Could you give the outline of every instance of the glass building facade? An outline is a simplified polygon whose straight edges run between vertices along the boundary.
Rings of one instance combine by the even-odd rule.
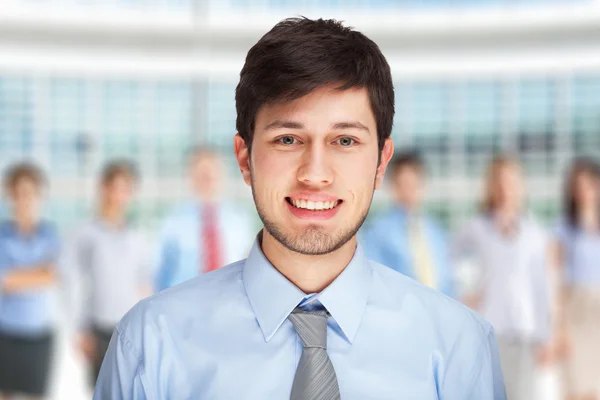
[[[157,81],[131,79],[113,80],[66,78],[36,78],[25,75],[0,76],[0,159],[3,167],[16,160],[30,158],[41,161],[62,195],[53,197],[50,206],[54,218],[67,225],[90,211],[93,189],[83,184],[95,176],[103,162],[109,159],[126,157],[135,160],[143,173],[141,208],[135,210],[135,217],[151,225],[183,193],[181,178],[185,172],[185,154],[191,145],[204,144],[220,150],[233,172],[232,138],[235,132],[234,81]],[[600,75],[581,75],[507,80],[459,80],[432,82],[396,82],[396,116],[393,136],[398,148],[416,148],[421,150],[426,160],[430,183],[429,208],[451,226],[472,211],[480,196],[480,185],[485,166],[496,152],[506,151],[518,155],[524,164],[530,183],[529,201],[534,212],[548,221],[557,215],[561,175],[566,162],[574,155],[600,155]],[[249,200],[245,191],[240,200]]]

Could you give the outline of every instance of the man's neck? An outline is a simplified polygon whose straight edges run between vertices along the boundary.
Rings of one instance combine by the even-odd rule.
[[[100,218],[106,223],[111,226],[119,227],[125,224],[125,212],[122,210],[110,207],[102,207],[100,211]]]
[[[351,261],[354,255],[356,248],[356,237],[354,237],[339,249],[329,254],[313,256],[301,254],[288,249],[278,241],[265,230],[262,231],[262,250],[264,255],[275,268],[290,281],[305,293],[319,293],[332,283],[341,273]]]
[[[502,233],[507,235],[511,235],[515,234],[518,228],[520,212],[516,209],[511,207],[506,208],[498,208],[494,213],[494,218],[495,222],[499,228]]]
[[[414,205],[408,204],[402,202],[398,202],[397,204],[397,208],[401,210],[403,212],[408,215],[415,215],[419,213],[420,212],[420,208],[419,207]]]
[[[19,233],[23,235],[28,235],[34,232],[36,227],[38,223],[38,220],[34,218],[18,218],[15,220],[15,224]]]
[[[599,217],[598,212],[595,206],[582,209],[580,215],[579,222],[582,228],[587,231],[591,231],[595,232],[600,230]]]

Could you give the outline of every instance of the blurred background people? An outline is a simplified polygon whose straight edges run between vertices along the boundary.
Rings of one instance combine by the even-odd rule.
[[[453,280],[445,234],[439,224],[426,213],[423,208],[425,177],[425,167],[422,157],[415,151],[405,151],[397,155],[391,162],[388,176],[394,201],[394,205],[390,209],[379,214],[373,221],[368,223],[361,233],[361,242],[369,258],[392,268],[448,295],[453,295]]]
[[[415,148],[427,158],[427,192],[422,205],[423,213],[432,216],[451,236],[480,210],[473,206],[481,199],[477,186],[491,156],[507,149],[517,154],[528,177],[527,209],[543,224],[554,228],[561,214],[563,163],[576,157],[600,155],[600,36],[596,34],[600,13],[600,0],[260,0],[1,0],[0,11],[0,170],[21,159],[34,159],[46,171],[52,184],[44,208],[62,234],[80,226],[96,208],[97,190],[96,173],[108,160],[124,157],[133,159],[144,177],[144,184],[130,208],[131,221],[153,239],[164,226],[165,216],[172,216],[183,207],[174,208],[186,197],[188,161],[184,155],[191,144],[201,143],[215,150],[229,170],[221,197],[229,204],[255,215],[251,192],[238,177],[231,148],[236,120],[234,93],[246,52],[262,31],[249,19],[264,27],[293,15],[341,19],[376,39],[389,62],[394,80],[396,114],[392,135],[397,149]],[[82,400],[84,368],[61,335],[52,399]],[[556,371],[549,371],[542,394],[534,400],[559,400]],[[380,191],[373,199],[373,218],[394,199],[392,191]],[[6,217],[9,211],[0,203],[0,217]],[[456,275],[455,294],[464,277]]]
[[[251,218],[247,214],[223,197],[222,189],[225,184],[225,167],[218,153],[208,148],[196,148],[191,152],[189,160],[189,179],[193,198],[178,207],[166,218],[159,236],[159,250],[158,265],[155,288],[159,291],[179,283],[246,257],[255,237]]]
[[[91,374],[90,384],[93,387],[115,326],[128,310],[142,298],[152,293],[152,250],[148,241],[128,220],[127,215],[140,178],[137,170],[132,162],[125,160],[114,160],[107,163],[102,170],[98,185],[99,193],[96,215],[88,222],[79,227],[66,243],[61,263],[69,279],[68,289],[71,293],[72,305],[76,307],[75,313],[78,317],[75,323],[77,331],[76,338],[78,348],[90,364]]]
[[[59,255],[59,238],[55,227],[49,222],[41,219],[41,209],[46,181],[43,172],[35,164],[20,163],[10,167],[4,177],[4,190],[10,206],[10,218],[0,222],[0,396],[23,395],[33,398],[44,398],[48,389],[56,326],[52,290],[56,281],[57,259]]]
[[[590,158],[581,158],[574,161],[567,176],[564,187],[564,214],[563,219],[557,229],[557,240],[554,254],[560,270],[561,283],[560,325],[560,337],[567,340],[567,349],[565,389],[570,400],[600,399],[600,209],[600,165]]]
[[[467,292],[463,292],[465,303],[483,315],[493,326],[497,337],[507,392],[508,400],[528,400],[534,398],[536,363],[546,356],[547,344],[550,336],[551,314],[548,268],[548,251],[547,236],[535,220],[526,214],[524,199],[524,179],[521,167],[515,159],[502,155],[496,157],[489,166],[486,178],[484,198],[480,214],[475,217],[458,234],[452,247],[457,265],[468,260],[476,270],[475,284]]]

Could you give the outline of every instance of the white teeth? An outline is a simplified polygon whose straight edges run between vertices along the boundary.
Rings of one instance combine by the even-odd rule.
[[[316,211],[332,209],[338,205],[338,201],[329,201],[323,202],[317,201],[303,200],[299,200],[291,199],[292,204],[296,207],[299,208],[311,210],[318,210]]]

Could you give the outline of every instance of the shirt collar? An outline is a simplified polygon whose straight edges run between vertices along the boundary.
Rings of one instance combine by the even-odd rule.
[[[250,302],[266,342],[270,341],[280,327],[294,309],[307,295],[286,278],[267,260],[262,251],[258,240],[256,240],[243,269],[243,281]],[[320,294],[314,295],[329,312],[339,326],[350,343],[355,339],[369,296],[371,284],[371,267],[360,246],[358,246],[351,261],[341,274],[326,288]]]

